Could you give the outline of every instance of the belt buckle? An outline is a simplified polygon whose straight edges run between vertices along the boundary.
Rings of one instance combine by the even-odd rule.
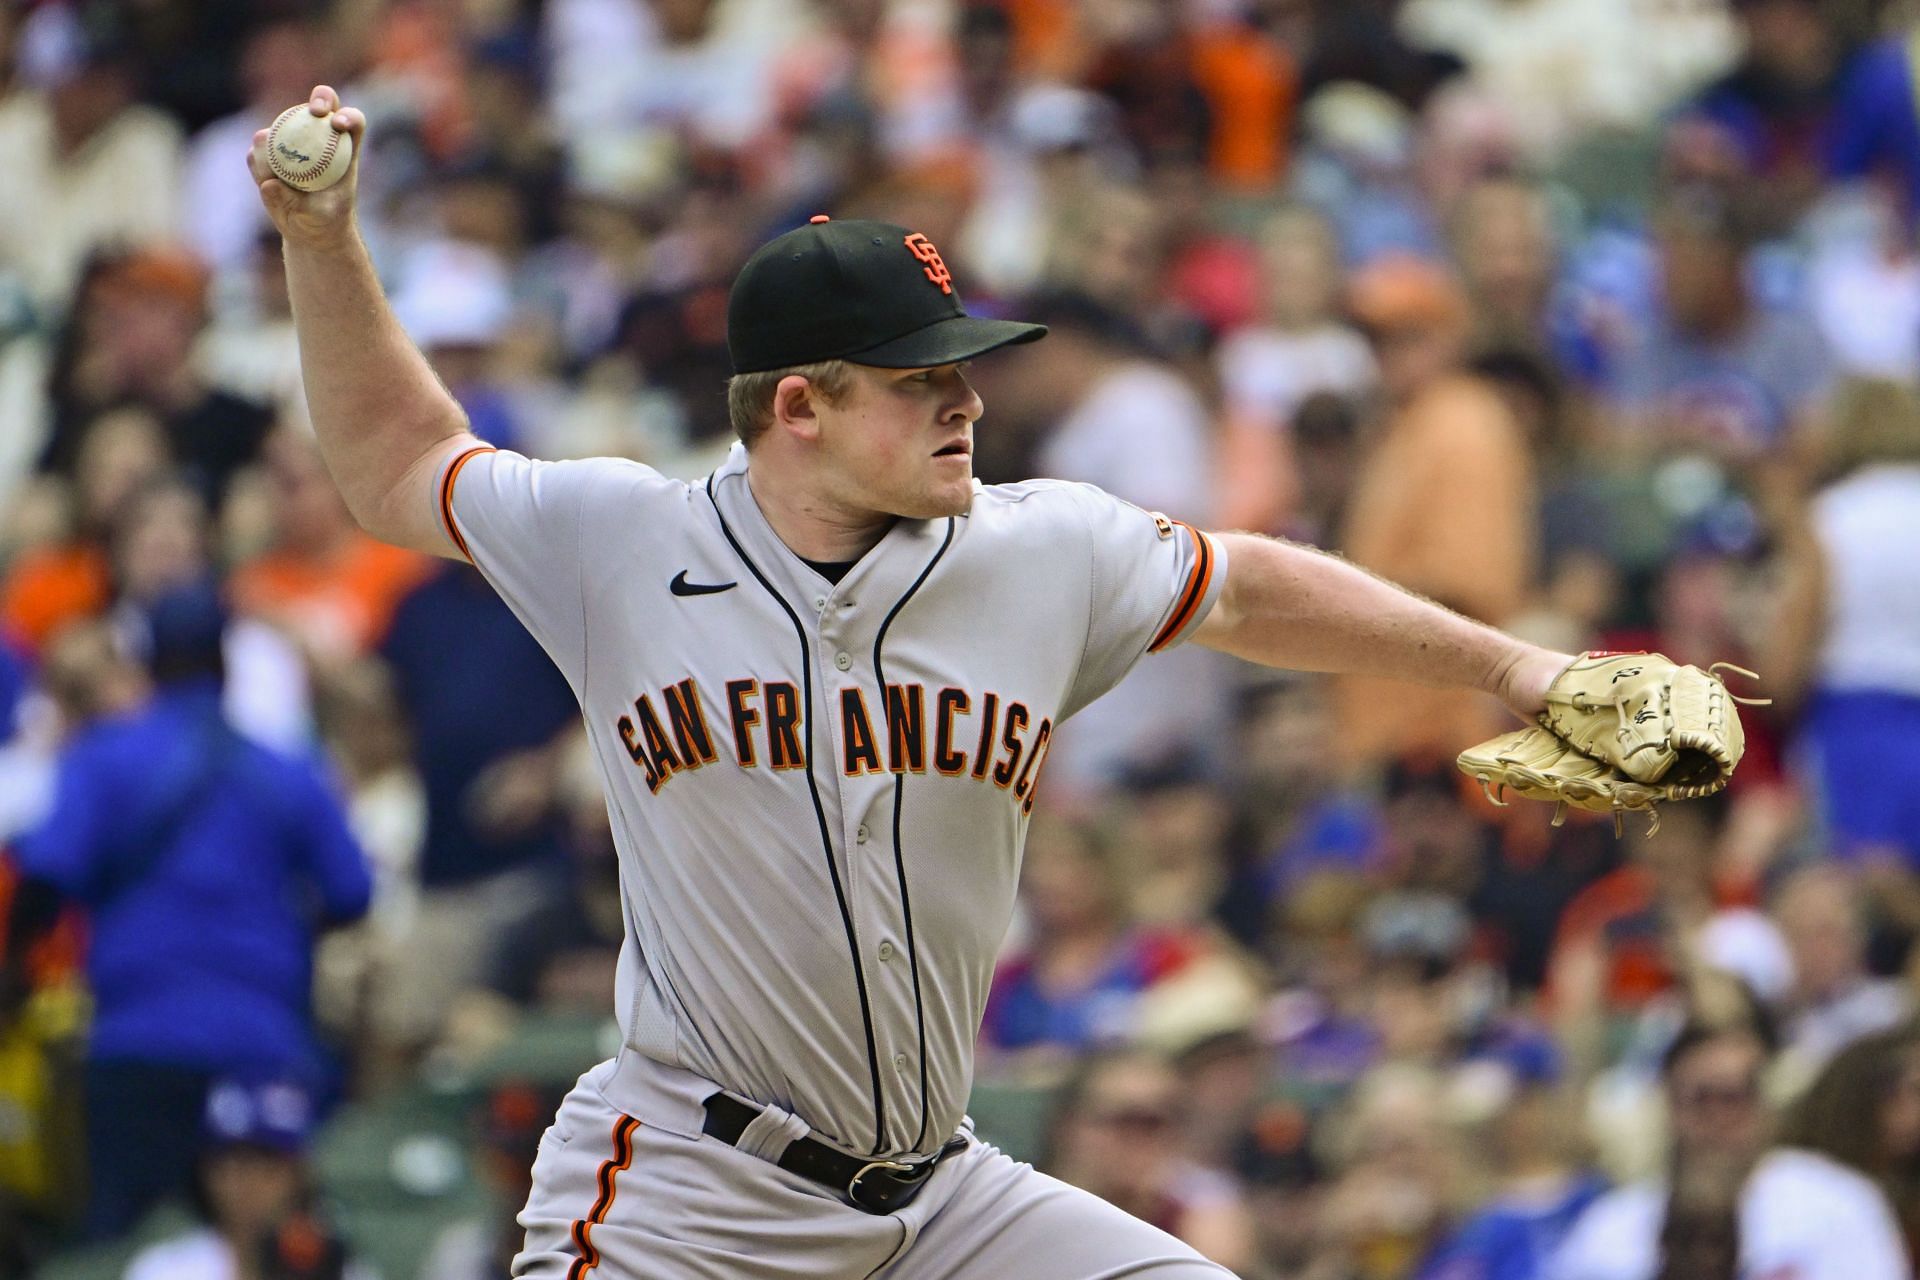
[[[895,1160],[876,1160],[863,1165],[853,1176],[847,1185],[845,1195],[856,1204],[865,1206],[866,1202],[861,1197],[859,1189],[863,1179],[877,1170],[924,1176],[925,1172],[931,1168],[931,1162],[919,1167],[909,1163]],[[919,1180],[915,1178],[908,1186]]]

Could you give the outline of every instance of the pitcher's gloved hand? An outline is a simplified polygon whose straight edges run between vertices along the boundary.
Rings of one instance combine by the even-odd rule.
[[[1579,656],[1552,683],[1537,727],[1509,732],[1460,753],[1458,767],[1480,782],[1497,804],[1506,790],[1556,804],[1554,824],[1563,820],[1566,806],[1614,814],[1618,830],[1623,812],[1646,810],[1657,828],[1657,803],[1711,795],[1725,787],[1744,752],[1744,734],[1735,703],[1757,705],[1766,701],[1738,697],[1728,691],[1718,674],[1723,668],[1753,678],[1753,673],[1720,662],[1707,669],[1678,665],[1660,654],[1595,652]]]

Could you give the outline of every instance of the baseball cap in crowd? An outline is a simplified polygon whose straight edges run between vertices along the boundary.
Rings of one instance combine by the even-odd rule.
[[[809,224],[783,234],[757,250],[740,271],[729,294],[727,330],[729,352],[734,373],[760,372],[834,358],[882,368],[920,368],[963,361],[1005,345],[1034,341],[1046,334],[1046,326],[968,315],[940,252],[925,236],[893,224],[868,220],[835,221],[818,214]]]
[[[1315,1122],[1310,1110],[1292,1100],[1279,1098],[1267,1100],[1254,1113],[1234,1145],[1231,1158],[1234,1172],[1250,1187],[1292,1190],[1307,1187],[1320,1180],[1323,1170],[1314,1150]]]
[[[1455,277],[1444,267],[1412,254],[1387,254],[1359,269],[1350,280],[1347,297],[1348,309],[1357,323],[1374,334],[1412,330],[1465,330],[1471,322],[1471,310],[1467,295]]]
[[[314,1110],[312,1098],[304,1087],[288,1081],[251,1082],[228,1078],[215,1084],[209,1093],[205,1121],[208,1144],[215,1148],[243,1146],[291,1154],[304,1153],[313,1128]]]
[[[392,305],[394,314],[413,342],[422,349],[488,347],[502,339],[513,315],[509,271],[496,253],[479,244],[448,240],[426,242],[410,251],[403,262]]]
[[[151,602],[137,617],[132,646],[158,680],[166,680],[220,671],[228,614],[217,585],[209,578],[173,586]]]

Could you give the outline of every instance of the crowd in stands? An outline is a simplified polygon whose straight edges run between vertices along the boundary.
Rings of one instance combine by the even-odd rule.
[[[1727,793],[1625,823],[1484,796],[1451,757],[1511,720],[1480,695],[1257,669],[1192,647],[1154,658],[1059,733],[1032,819],[1021,896],[979,1041],[979,1084],[1044,1100],[1029,1156],[1257,1280],[1902,1280],[1920,1256],[1920,7],[1895,0],[32,0],[0,7],[0,1275],[21,1275],[78,1247],[133,1240],[156,1208],[186,1205],[202,1226],[138,1250],[133,1279],[373,1276],[309,1151],[329,1125],[554,1015],[608,1018],[623,914],[609,825],[568,684],[473,569],[376,544],[353,525],[312,442],[278,246],[244,162],[252,132],[326,82],[371,120],[359,179],[362,228],[401,321],[487,441],[545,458],[616,454],[692,479],[727,454],[725,291],[752,248],[817,213],[901,222],[939,245],[971,310],[1049,323],[1049,338],[979,360],[978,474],[1084,480],[1176,519],[1303,540],[1533,641],[1750,667],[1747,757]],[[503,1276],[534,1143],[557,1099],[531,1082],[488,1091],[470,1129],[492,1210],[437,1239],[423,1278]]]

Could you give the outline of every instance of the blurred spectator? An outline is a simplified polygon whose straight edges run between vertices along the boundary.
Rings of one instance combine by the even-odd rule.
[[[59,751],[66,741],[95,720],[132,712],[150,693],[146,671],[126,653],[124,640],[111,625],[97,619],[64,627],[40,656],[33,688],[22,701],[14,737],[0,746],[0,847],[21,832],[40,825],[52,803]]]
[[[1808,255],[1805,288],[1811,312],[1843,373],[1908,383],[1920,382],[1920,257],[1901,205],[1885,191],[1870,189],[1852,197],[1833,197],[1823,219],[1809,218],[1815,240]]]
[[[1738,461],[1780,451],[1809,436],[1822,397],[1830,390],[1833,368],[1824,342],[1804,313],[1768,306],[1754,295],[1747,273],[1747,255],[1761,233],[1748,198],[1704,185],[1678,187],[1665,197],[1657,217],[1662,295],[1660,315],[1623,362],[1612,388],[1634,434],[1628,441],[1651,454],[1690,449]],[[1797,4],[1801,0],[1764,0],[1770,4]]]
[[[395,698],[390,670],[376,658],[365,658],[331,671],[319,685],[316,713],[320,735],[339,771],[349,828],[366,853],[373,884],[369,912],[361,922],[326,935],[316,958],[315,1013],[320,1024],[352,1048],[351,1069],[357,1083],[372,1094],[399,1083],[412,1063],[409,1053],[381,1034],[379,995],[396,970],[418,916],[420,893],[419,861],[426,825],[425,800],[402,712]]]
[[[1228,798],[1214,780],[1190,761],[1168,760],[1126,775],[1124,797],[1113,803],[1126,853],[1130,916],[1145,924],[1197,928],[1211,919],[1227,888],[1226,842],[1233,815]]]
[[[1422,1068],[1400,1065],[1376,1070],[1358,1085],[1335,1122],[1333,1146],[1337,1171],[1327,1192],[1322,1217],[1323,1246],[1338,1263],[1336,1273],[1364,1280],[1405,1280],[1442,1239],[1456,1213],[1478,1190],[1476,1168],[1447,1126],[1439,1080]]]
[[[168,447],[159,421],[148,411],[134,406],[102,412],[85,425],[78,438],[71,487],[52,485],[55,498],[65,508],[63,537],[25,548],[11,564],[0,593],[0,617],[11,634],[33,650],[45,645],[66,624],[102,613],[112,596],[111,570],[106,545],[117,522],[123,519],[137,496],[160,480],[168,466]]]
[[[124,1275],[129,1280],[373,1280],[369,1270],[350,1261],[344,1243],[318,1218],[307,1152],[314,1122],[312,1096],[298,1084],[282,1081],[256,1083],[231,1078],[214,1084],[206,1097],[203,1140],[193,1190],[193,1206],[204,1224],[186,1234],[150,1245],[135,1256]]]
[[[1566,211],[1557,205],[1555,192],[1543,184],[1512,176],[1491,176],[1470,186],[1451,207],[1448,223],[1450,245],[1475,311],[1475,350],[1482,356],[1505,352],[1545,362],[1549,386],[1558,378],[1589,385],[1605,369],[1609,346],[1591,301],[1563,275],[1562,221]],[[1550,448],[1563,444],[1558,432],[1540,443]]]
[[[1022,896],[1028,928],[1026,945],[1004,956],[996,973],[981,1032],[982,1049],[1005,1057],[1005,1065],[1045,1071],[1081,1051],[1126,1042],[1135,1032],[1139,997],[1195,958],[1194,942],[1172,931],[1137,928],[1129,915],[1125,877],[1111,835],[1089,822],[1042,811],[1033,821],[1022,867]]]
[[[634,0],[557,0],[544,14],[551,113],[576,167],[592,172],[609,162],[591,153],[617,138],[621,161],[652,174],[655,182],[671,181],[680,146],[730,151],[742,147],[766,126],[774,109],[772,68],[779,53],[813,26],[808,8],[765,0],[683,0],[668,5]]]
[[[50,924],[59,901],[81,902],[92,916],[87,973],[97,1006],[86,1074],[88,1146],[92,1183],[85,1224],[90,1237],[107,1239],[131,1227],[151,1204],[183,1187],[199,1149],[198,1122],[215,1076],[260,1071],[314,1080],[324,1073],[308,1015],[314,933],[364,912],[370,891],[366,868],[333,798],[311,765],[269,752],[238,735],[220,713],[224,613],[210,587],[190,586],[162,594],[148,608],[149,662],[158,690],[148,707],[82,730],[62,754],[53,810],[40,828],[18,839],[14,851],[27,884],[16,899],[9,943],[20,947]]]
[[[264,454],[278,538],[270,550],[234,571],[231,588],[237,608],[274,624],[296,640],[311,660],[332,667],[369,653],[379,645],[400,599],[430,572],[430,563],[420,555],[374,541],[358,528],[326,471],[314,441],[303,432],[283,428],[268,439]]]
[[[246,102],[239,111],[208,123],[194,135],[186,151],[182,197],[182,234],[200,258],[219,276],[235,275],[247,267],[252,247],[270,226],[249,171],[234,158],[248,153],[254,131],[268,126],[282,111],[305,100],[316,83],[326,82],[327,32],[308,17],[270,15],[247,30],[239,52],[238,71]]]
[[[0,1274],[31,1275],[73,1225],[75,1210],[85,1197],[85,1170],[81,1163],[84,1117],[80,1080],[84,1054],[86,1002],[67,957],[77,921],[67,919],[55,933],[32,948],[17,950],[0,936],[0,962]],[[0,921],[10,917],[20,882],[10,863],[0,858]]]
[[[1845,69],[1839,88],[1828,157],[1828,175],[1839,180],[1865,180],[1881,188],[1896,203],[1898,224],[1909,228],[1920,211],[1920,121],[1912,110],[1917,84],[1913,61],[1911,30],[1901,25],[1890,25],[1889,31],[1860,50]]]
[[[1848,1276],[1860,1280],[1905,1280],[1911,1274],[1894,1220],[1878,1189],[1868,1179],[1818,1154],[1773,1146],[1759,1082],[1768,1052],[1760,1037],[1746,1027],[1693,1023],[1683,1030],[1667,1053],[1662,1071],[1672,1136],[1667,1175],[1610,1191],[1582,1215],[1547,1271],[1554,1280],[1661,1280],[1784,1274]]]
[[[1256,1109],[1234,1152],[1234,1170],[1245,1187],[1256,1239],[1258,1263],[1242,1275],[1287,1280],[1320,1280],[1341,1274],[1337,1267],[1325,1265],[1317,1258],[1321,1244],[1320,1213],[1325,1194],[1324,1169],[1314,1150],[1315,1135],[1311,1113],[1294,1103],[1276,1098]]]
[[[1373,356],[1360,335],[1336,317],[1340,283],[1338,245],[1327,219],[1309,208],[1291,207],[1272,215],[1262,226],[1260,242],[1260,320],[1224,338],[1214,355],[1225,402],[1225,430],[1221,441],[1219,523],[1232,528],[1279,529],[1292,518],[1297,489],[1290,440],[1301,406],[1316,392],[1356,397],[1371,389],[1375,375]]]
[[[1328,548],[1338,546],[1338,538],[1361,459],[1359,412],[1357,405],[1329,392],[1309,396],[1300,406],[1292,427],[1291,439],[1297,483],[1294,517],[1285,534]]]
[[[1491,1197],[1422,1261],[1418,1280],[1536,1280],[1577,1219],[1606,1189],[1606,1181],[1584,1164],[1577,1130],[1565,1121],[1570,1098],[1550,1043],[1478,1059],[1455,1080],[1456,1105],[1474,1107],[1484,1127],[1493,1184]]]
[[[1059,294],[1039,304],[1034,314],[1053,327],[1048,341],[1023,349],[996,378],[1012,380],[998,391],[1020,397],[1054,419],[1036,462],[1038,474],[1094,484],[1133,503],[1200,526],[1210,522],[1213,509],[1211,423],[1201,399],[1172,367],[1148,354],[1128,317],[1084,294]],[[1213,654],[1192,645],[1130,675],[1117,690],[1079,714],[1054,741],[1048,763],[1055,785],[1072,788],[1109,782],[1125,771],[1183,751],[1208,760],[1224,724],[1224,664]],[[1107,279],[1106,286],[1124,292],[1123,284]]]
[[[1786,697],[1806,704],[1800,723],[1803,772],[1814,789],[1819,814],[1837,855],[1865,866],[1884,905],[1899,909],[1909,933],[1920,921],[1903,905],[1920,870],[1920,776],[1913,773],[1920,741],[1920,569],[1904,551],[1920,534],[1920,402],[1909,388],[1883,382],[1850,383],[1835,403],[1820,487],[1802,510],[1790,495],[1780,516],[1784,579],[1766,660]]]
[[[1393,259],[1359,272],[1351,282],[1350,307],[1375,347],[1385,404],[1362,457],[1339,546],[1356,563],[1475,618],[1498,624],[1517,612],[1527,595],[1538,538],[1533,452],[1502,398],[1463,368],[1470,321],[1467,298],[1444,268],[1412,259]],[[1421,752],[1445,756],[1500,721],[1486,700],[1475,694],[1416,687],[1377,679],[1344,678],[1337,682],[1342,746],[1350,763],[1363,768]]]
[[[1369,979],[1374,965],[1361,929],[1369,895],[1366,883],[1354,874],[1323,870],[1304,879],[1277,914],[1269,946],[1280,985],[1261,1023],[1274,1044],[1276,1076],[1293,1096],[1316,1108],[1337,1102],[1377,1059],[1380,1037],[1372,1019],[1375,993]]]
[[[1707,86],[1676,123],[1669,141],[1670,163],[1681,176],[1739,183],[1762,197],[1774,217],[1784,217],[1806,206],[1824,177],[1829,141],[1836,125],[1834,110],[1847,48],[1830,12],[1838,7],[1815,0],[1734,0],[1730,7],[1739,26],[1744,47],[1740,60],[1726,75]]]
[[[1252,1219],[1239,1188],[1228,1175],[1193,1164],[1181,1156],[1175,1136],[1180,1118],[1181,1081],[1166,1061],[1145,1050],[1101,1052],[1085,1060],[1059,1094],[1050,1126],[1049,1150],[1039,1163],[1043,1170],[1096,1195],[1187,1243],[1208,1258],[1238,1272],[1252,1263],[1254,1245]]]
[[[516,1217],[532,1191],[531,1169],[545,1129],[561,1102],[554,1092],[515,1081],[506,1081],[491,1089],[478,1107],[474,1122],[473,1148],[487,1202],[485,1215],[450,1225],[441,1232],[419,1273],[419,1280],[493,1280],[510,1273],[512,1261],[524,1245],[524,1232]]]
[[[1856,876],[1842,865],[1816,864],[1794,873],[1779,889],[1770,908],[1792,956],[1794,981],[1787,1003],[1781,1061],[1775,1071],[1791,1073],[1795,1084],[1803,1083],[1854,1040],[1892,1027],[1913,1013],[1913,992],[1898,980],[1873,977],[1868,971],[1869,902]]]
[[[246,401],[269,406],[278,425],[311,429],[278,232],[269,227],[250,242],[251,248],[237,258],[212,322],[196,344],[195,361],[208,385]]]
[[[1782,1143],[1818,1152],[1874,1180],[1899,1218],[1908,1258],[1920,1257],[1920,1027],[1909,1024],[1860,1039],[1839,1052],[1789,1115],[1782,1131]]]
[[[0,101],[0,168],[9,178],[0,188],[0,260],[17,271],[34,306],[49,320],[64,315],[83,262],[96,251],[128,245],[158,245],[171,240],[178,231],[182,130],[157,108],[134,101],[137,72],[120,23],[125,17],[113,5],[50,3],[35,7],[20,25],[16,46],[18,80],[13,92]]]
[[[511,933],[562,894],[568,868],[556,800],[561,748],[578,726],[578,708],[569,685],[518,620],[472,567],[446,562],[400,602],[382,648],[410,734],[426,803],[426,832],[420,858],[421,897],[417,917],[393,977],[378,994],[380,1036],[402,1051],[417,1051],[433,1043],[452,1004],[468,987],[498,984]]]
[[[1239,699],[1240,726],[1233,753],[1238,823],[1229,846],[1236,855],[1229,888],[1218,905],[1218,915],[1227,928],[1245,944],[1257,947],[1282,902],[1317,870],[1366,872],[1377,860],[1383,835],[1378,807],[1368,796],[1340,787],[1338,764],[1324,748],[1334,730],[1325,678],[1309,676],[1243,691]]]
[[[114,528],[109,553],[116,601],[112,617],[138,632],[141,612],[172,590],[204,582],[216,572],[207,509],[199,490],[174,476],[156,481],[127,501]],[[240,732],[265,745],[294,753],[310,746],[311,724],[306,669],[292,642],[262,622],[240,616],[229,621],[223,636],[223,705],[228,718]]]
[[[1338,82],[1319,88],[1304,104],[1305,137],[1293,186],[1295,195],[1324,212],[1340,235],[1344,262],[1361,267],[1383,257],[1436,255],[1440,248],[1438,216],[1417,186],[1415,171],[1416,121],[1403,102],[1385,90],[1362,83]],[[1322,22],[1339,20],[1323,12]]]
[[[191,358],[207,320],[207,273],[197,260],[181,250],[145,250],[102,263],[82,310],[74,317],[52,381],[53,425],[41,457],[42,467],[63,475],[71,472],[81,429],[102,409],[125,404],[146,409],[162,423],[172,459],[216,506],[237,470],[254,459],[273,420],[269,408],[208,385]]]
[[[1547,996],[1562,1044],[1582,1070],[1605,1057],[1610,1039],[1703,965],[1733,973],[1770,1000],[1784,999],[1791,979],[1791,958],[1773,923],[1752,909],[1728,904],[1718,881],[1716,855],[1726,805],[1700,803],[1664,816],[1658,831],[1629,836],[1628,863],[1580,892],[1563,913],[1549,963]]]
[[[513,304],[505,262],[492,250],[476,244],[444,241],[420,245],[407,255],[393,299],[394,314],[467,413],[473,430],[482,438],[505,449],[523,445],[515,407],[498,379],[497,354],[512,321]]]
[[[1525,142],[1525,154],[1536,166],[1552,160],[1571,143],[1585,134],[1645,126],[1679,93],[1719,67],[1732,49],[1731,35],[1710,6],[1675,6],[1625,2],[1597,6],[1578,0],[1412,0],[1401,14],[1401,27],[1415,46],[1448,51],[1468,63],[1469,77]]]

